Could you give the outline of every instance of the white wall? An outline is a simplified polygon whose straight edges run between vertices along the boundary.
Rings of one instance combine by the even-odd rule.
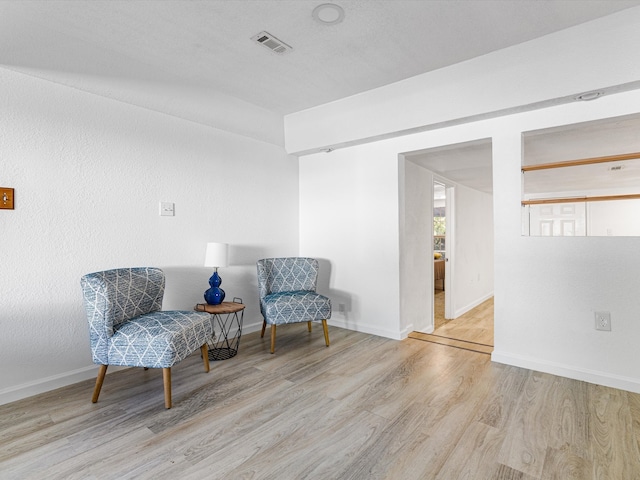
[[[411,329],[428,332],[433,330],[433,259],[431,255],[433,228],[433,214],[430,207],[433,195],[433,173],[409,161],[401,160],[399,190],[401,199],[399,236],[400,252],[400,266],[401,324],[405,326],[400,334],[406,336]],[[449,260],[449,274],[452,279],[452,318],[456,318],[493,296],[494,262],[493,229],[493,207],[492,196],[447,180],[454,188],[455,195],[451,203],[455,205],[455,224],[448,227],[455,232],[454,242],[447,246]]]
[[[492,359],[502,362],[640,392],[640,376],[634,358],[637,347],[634,340],[640,333],[640,300],[636,293],[638,282],[637,272],[640,265],[640,251],[637,237],[574,237],[570,238],[524,237],[519,234],[520,160],[522,145],[520,133],[536,125],[550,126],[634,113],[640,103],[640,92],[636,91],[604,98],[591,104],[574,104],[502,119],[494,136],[494,185],[496,254],[495,273],[495,350]],[[607,333],[595,331],[594,311],[611,311],[613,332]]]
[[[590,202],[586,203],[587,213],[587,223],[588,231],[587,235],[592,236],[636,236],[640,237],[640,200],[636,199],[631,199],[627,200]]]
[[[394,213],[398,200],[407,196],[398,190],[397,153],[490,138],[493,142],[495,274],[495,350],[492,358],[497,361],[640,392],[640,374],[634,359],[637,349],[635,339],[640,338],[640,298],[638,294],[640,263],[640,250],[637,237],[537,238],[521,236],[521,134],[525,131],[635,113],[640,109],[640,90],[605,97],[593,102],[576,103],[394,138],[337,150],[329,154],[308,155],[300,159],[301,192],[300,203],[301,222],[300,249],[331,260],[334,271],[329,288],[354,301],[344,318],[334,313],[334,321],[352,328],[401,339],[412,326],[414,311],[399,308],[395,299],[384,294],[402,288],[398,293],[404,304],[406,297],[404,278],[407,258],[398,251],[402,223],[408,221]],[[594,329],[594,311],[611,311],[613,329],[609,334]]]
[[[316,176],[326,191],[359,188],[360,200],[353,197],[343,204],[333,196],[303,191],[300,197],[300,214],[315,213],[314,226],[301,222],[300,247],[332,260],[344,274],[332,277],[330,287],[358,301],[348,313],[358,329],[385,332],[392,338],[403,338],[416,312],[404,307],[407,300],[407,258],[397,250],[399,241],[406,241],[406,193],[398,191],[397,154],[486,138],[493,142],[495,342],[493,360],[640,392],[640,375],[634,358],[640,336],[640,298],[639,294],[640,248],[638,237],[533,238],[521,236],[521,180],[522,132],[638,113],[640,108],[640,86],[640,63],[634,61],[640,41],[640,6],[583,25],[454,66],[285,117],[285,145],[290,152],[308,152],[334,145],[343,146],[329,155],[311,154],[301,159],[301,185],[321,186],[310,178]],[[612,87],[608,94],[593,102],[571,102],[552,107],[540,108],[556,101],[565,102],[582,91]],[[380,294],[370,279],[380,277],[380,271],[385,272],[385,288],[391,292],[397,284],[404,308],[400,309]],[[611,311],[613,332],[603,333],[594,329],[594,311]],[[403,217],[390,214],[386,207],[376,222],[358,223],[355,229],[350,223],[377,215],[380,206],[393,206],[399,199]],[[343,237],[348,251],[340,250]],[[338,228],[347,225],[344,236]]]
[[[319,292],[328,294],[333,302],[332,324],[359,331],[395,338],[399,338],[398,235],[398,198],[397,189],[398,167],[397,153],[388,156],[376,151],[376,145],[366,145],[352,150],[318,154],[300,159],[300,255],[326,259],[321,268],[322,275],[329,275],[327,282],[320,282]],[[340,312],[340,305],[344,305],[344,312]]]
[[[452,254],[454,264],[452,269],[453,293],[453,319],[460,316],[491,297],[494,292],[494,273],[493,196],[458,184],[455,189],[455,241]]]
[[[433,267],[430,249],[432,214],[426,203],[431,196],[432,176],[427,171],[398,158],[400,153],[462,142],[456,129],[451,129],[445,134],[429,132],[340,149],[329,153],[312,154],[300,158],[300,254],[326,258],[331,264],[331,277],[326,291],[332,298],[334,305],[332,323],[347,328],[397,339],[405,338],[415,327],[414,322],[422,319],[421,314],[430,315],[433,284],[423,273]],[[472,140],[485,139],[490,136],[485,128],[477,128]],[[477,278],[477,268],[467,269],[463,263],[461,269]],[[464,288],[470,277],[465,273],[459,277]],[[483,204],[491,209],[490,195],[476,193],[489,199]],[[464,294],[458,309],[466,306]],[[345,304],[345,313],[339,311],[339,303]],[[489,289],[482,296],[489,295],[491,282],[488,278]],[[465,256],[470,254],[466,245],[463,250]]]
[[[230,266],[220,271],[228,297],[241,296],[246,304],[245,328],[261,324],[257,298],[255,262],[259,257],[298,254],[298,160],[285,154],[282,147],[105,98],[0,68],[0,185],[15,188],[15,210],[0,210],[0,370],[0,404],[93,376],[97,371],[91,362],[87,327],[79,282],[82,274],[107,268],[152,265],[164,268],[167,278],[164,309],[190,309],[202,299],[211,271],[203,267],[206,241],[230,242]],[[159,201],[175,202],[175,217],[159,217]]]
[[[329,145],[379,141],[301,158],[299,169],[300,194],[298,211],[298,165],[275,145],[82,92],[0,68],[0,185],[16,188],[16,210],[0,212],[0,270],[0,403],[94,375],[78,281],[82,274],[104,268],[148,264],[164,267],[168,275],[165,308],[190,308],[200,300],[210,273],[201,266],[206,241],[231,242],[231,266],[221,273],[228,296],[242,296],[248,305],[244,324],[259,324],[254,261],[261,256],[299,254],[320,257],[327,275],[319,289],[331,295],[338,310],[330,323],[399,339],[411,329],[411,311],[404,307],[406,257],[400,255],[401,227],[409,212],[399,213],[408,193],[400,191],[399,153],[487,138],[493,139],[494,171],[495,299],[495,360],[640,391],[634,339],[640,338],[640,297],[637,292],[640,250],[636,236],[558,239],[521,237],[520,202],[521,131],[639,112],[640,94],[637,90],[591,101],[487,120],[477,118],[592,89],[640,81],[640,62],[633,62],[640,39],[640,7],[506,50],[286,118],[286,146],[290,152],[309,151]],[[593,311],[611,310],[613,330],[608,334],[594,331]],[[159,200],[176,202],[176,218],[158,217]],[[276,128],[259,134],[252,129],[253,138],[272,139],[278,136]],[[441,129],[392,138],[397,132],[420,131],[436,127]],[[470,123],[444,127],[465,118]]]

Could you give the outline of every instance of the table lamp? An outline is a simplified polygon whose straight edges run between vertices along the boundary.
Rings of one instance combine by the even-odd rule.
[[[228,260],[228,244],[224,243],[207,243],[204,267],[214,267],[214,271],[209,280],[210,287],[204,294],[204,298],[207,304],[214,305],[219,305],[225,299],[225,292],[220,287],[222,280],[218,273],[218,267],[226,267]]]

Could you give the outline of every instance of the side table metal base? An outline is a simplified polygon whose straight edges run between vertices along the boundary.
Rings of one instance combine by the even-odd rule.
[[[223,347],[219,348],[209,348],[208,353],[209,361],[225,360],[233,357],[237,354],[237,350],[229,347]]]
[[[209,340],[208,345],[208,356],[210,361],[226,360],[235,356],[238,351],[241,334],[242,324],[245,305],[241,303],[241,299],[234,299],[234,302],[223,302],[219,305],[197,304],[194,310],[203,311],[210,313],[214,328],[214,337]]]

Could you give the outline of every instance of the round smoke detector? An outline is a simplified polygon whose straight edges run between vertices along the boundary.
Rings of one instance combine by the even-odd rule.
[[[322,24],[328,25],[332,25],[337,24],[343,21],[345,14],[343,9],[339,5],[327,3],[326,4],[322,4],[315,7],[312,13],[312,17],[318,22]]]

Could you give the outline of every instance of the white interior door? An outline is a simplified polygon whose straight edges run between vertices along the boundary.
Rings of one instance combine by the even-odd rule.
[[[445,242],[446,246],[445,265],[445,306],[444,313],[445,319],[450,319],[454,318],[453,299],[455,292],[453,286],[453,276],[455,260],[454,250],[455,240],[455,194],[454,187],[450,185],[446,185],[446,191],[445,207],[446,217],[446,229]]]

